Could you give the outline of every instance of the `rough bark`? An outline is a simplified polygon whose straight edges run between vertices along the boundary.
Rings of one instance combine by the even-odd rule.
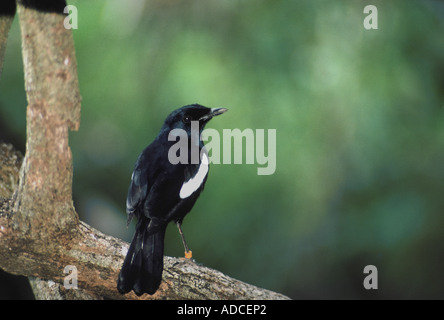
[[[0,79],[2,73],[4,57],[7,42],[8,34],[10,27],[14,18],[16,9],[16,5],[14,0],[2,0],[2,4],[0,4]]]
[[[59,13],[43,12],[18,4],[18,14],[22,37],[22,51],[24,64],[25,82],[25,88],[28,102],[27,113],[27,137],[26,152],[20,175],[20,181],[16,198],[14,202],[14,211],[18,213],[16,219],[22,228],[31,227],[39,230],[44,225],[51,227],[51,235],[55,236],[71,234],[66,232],[76,227],[78,220],[71,200],[72,192],[72,161],[71,152],[68,143],[68,129],[77,130],[80,122],[80,96],[78,87],[77,70],[72,32],[63,27],[64,15]]]
[[[0,198],[4,198],[7,199],[11,197],[14,191],[18,185],[18,179],[20,167],[23,161],[23,157],[21,153],[15,150],[13,146],[9,144],[0,143]]]

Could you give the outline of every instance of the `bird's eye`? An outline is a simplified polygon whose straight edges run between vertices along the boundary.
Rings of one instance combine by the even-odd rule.
[[[192,120],[191,116],[184,116],[183,120],[181,120],[185,123],[190,123]]]

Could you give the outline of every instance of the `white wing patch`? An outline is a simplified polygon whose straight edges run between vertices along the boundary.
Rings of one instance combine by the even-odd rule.
[[[204,152],[202,155],[201,163],[197,172],[194,177],[190,178],[188,181],[184,182],[181,188],[179,195],[181,199],[184,199],[188,197],[192,194],[200,187],[204,180],[208,172],[209,166],[209,162],[208,157]]]

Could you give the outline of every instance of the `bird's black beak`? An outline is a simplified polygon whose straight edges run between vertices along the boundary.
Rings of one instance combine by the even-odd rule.
[[[207,114],[203,116],[198,120],[203,121],[207,121],[214,117],[215,116],[222,114],[228,111],[228,109],[226,108],[212,108],[210,112]]]

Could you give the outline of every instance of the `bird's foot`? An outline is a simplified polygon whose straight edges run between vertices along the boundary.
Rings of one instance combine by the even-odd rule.
[[[186,251],[185,252],[185,258],[188,259],[192,259],[192,251],[190,250]]]

